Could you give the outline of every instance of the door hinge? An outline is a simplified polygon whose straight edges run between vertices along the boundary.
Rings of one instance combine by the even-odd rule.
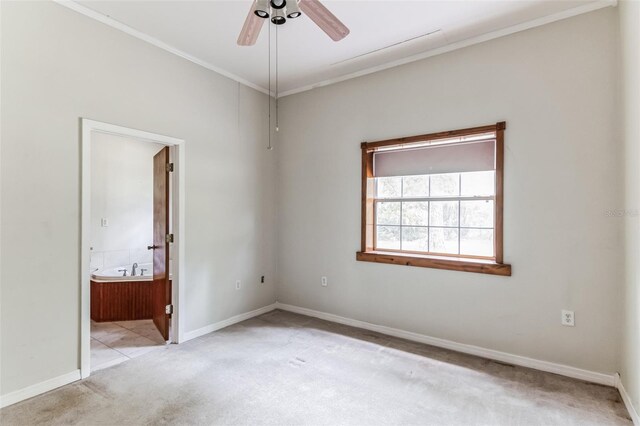
[[[173,314],[173,305],[171,304],[167,304],[165,308],[165,313],[169,315]]]
[[[165,239],[166,243],[173,243],[174,241],[174,235],[172,234],[166,234],[166,235]]]
[[[173,172],[174,170],[174,163],[167,163],[166,166],[166,172]]]

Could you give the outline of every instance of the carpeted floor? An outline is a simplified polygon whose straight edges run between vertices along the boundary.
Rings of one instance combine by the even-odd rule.
[[[555,375],[499,363],[282,311],[274,311],[180,345],[172,345],[96,373],[89,378],[0,410],[0,421],[3,425],[62,424],[110,425],[149,424],[346,425],[631,425],[630,420],[617,390]]]

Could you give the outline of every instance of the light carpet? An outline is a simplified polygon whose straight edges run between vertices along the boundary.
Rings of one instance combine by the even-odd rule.
[[[525,368],[512,366],[296,314],[277,310],[182,344],[169,346],[96,373],[89,378],[0,410],[0,421],[3,425],[62,424],[109,425],[168,424],[268,425],[629,425],[631,421],[616,389]]]

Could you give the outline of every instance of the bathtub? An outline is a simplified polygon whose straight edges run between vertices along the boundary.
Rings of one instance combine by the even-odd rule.
[[[151,262],[137,265],[136,276],[131,276],[132,265],[122,266],[93,271],[90,280],[91,319],[96,322],[115,321],[124,321],[148,319],[152,319],[153,315],[152,305],[153,299],[153,266]],[[122,268],[127,270],[127,275],[123,276]],[[139,274],[144,268],[144,275]]]
[[[153,277],[153,263],[145,263],[143,264],[139,264],[136,272],[136,276],[131,276],[132,269],[132,265],[121,266],[104,269],[98,269],[91,274],[91,280],[97,282],[110,282],[125,281],[129,282],[144,281],[152,281]],[[123,276],[122,268],[127,270],[127,275]],[[144,268],[144,275],[140,275],[140,274]]]

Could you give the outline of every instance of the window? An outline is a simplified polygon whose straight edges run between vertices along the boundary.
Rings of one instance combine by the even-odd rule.
[[[502,245],[503,165],[503,136],[505,125],[504,121],[494,125],[384,141],[362,143],[362,246],[357,255],[358,260],[506,275],[511,275],[511,266],[503,263]]]

